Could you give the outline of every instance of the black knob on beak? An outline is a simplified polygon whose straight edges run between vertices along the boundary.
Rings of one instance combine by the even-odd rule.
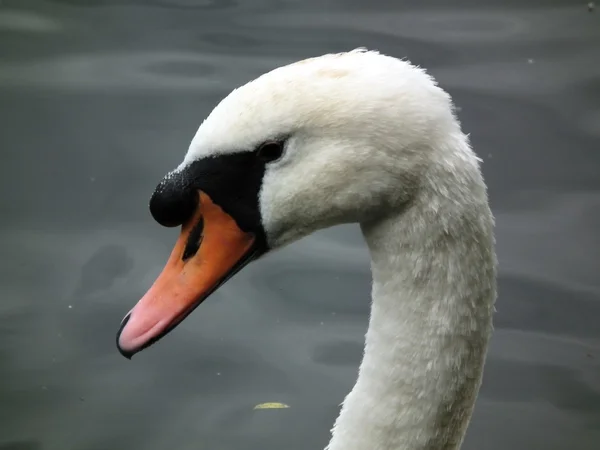
[[[166,176],[156,188],[150,200],[149,208],[154,219],[161,225],[167,227],[175,227],[183,224],[192,216],[196,209],[198,202],[198,192],[180,177],[171,175]]]

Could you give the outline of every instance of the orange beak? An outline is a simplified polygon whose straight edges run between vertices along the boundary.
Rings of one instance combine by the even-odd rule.
[[[233,218],[216,205],[206,193],[199,191],[199,205],[192,218],[182,225],[181,233],[169,258],[162,272],[148,291],[124,319],[117,336],[117,345],[121,354],[129,358],[134,354],[151,345],[173,329],[218,287],[258,255],[255,235],[242,231]]]

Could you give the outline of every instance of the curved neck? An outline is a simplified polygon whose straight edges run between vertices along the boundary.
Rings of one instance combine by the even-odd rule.
[[[448,450],[460,447],[478,393],[492,322],[493,305],[496,295],[495,272],[496,260],[493,248],[492,221],[482,180],[477,169],[462,180],[450,180],[448,185],[425,190],[410,208],[373,223],[361,225],[371,254],[373,279],[371,316],[366,338],[365,351],[356,385],[347,397],[334,427],[328,450]],[[451,191],[469,185],[469,201],[461,202],[460,192]],[[447,179],[449,174],[433,177],[437,180]]]

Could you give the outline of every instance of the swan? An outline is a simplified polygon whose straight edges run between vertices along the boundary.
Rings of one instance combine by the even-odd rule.
[[[117,348],[127,359],[166,335],[216,289],[250,262],[322,228],[345,223],[359,223],[371,257],[372,301],[363,357],[354,387],[346,397],[331,432],[328,450],[447,450],[461,447],[480,387],[492,326],[496,289],[497,262],[495,253],[494,224],[480,163],[455,115],[451,97],[422,69],[405,60],[361,48],[347,52],[320,56],[279,67],[232,91],[212,111],[198,129],[181,164],[164,177],[152,195],[148,206],[154,219],[163,226],[182,228],[161,275],[122,321],[117,336]]]

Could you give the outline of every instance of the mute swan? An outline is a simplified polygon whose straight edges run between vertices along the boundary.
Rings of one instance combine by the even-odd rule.
[[[118,350],[128,358],[167,334],[218,287],[250,261],[324,227],[358,221],[372,257],[372,305],[364,353],[356,384],[344,401],[332,431],[328,450],[459,449],[479,390],[492,323],[496,290],[496,264],[492,217],[479,164],[453,112],[451,98],[423,71],[408,62],[359,48],[347,53],[325,55],[280,67],[233,91],[215,107],[199,128],[182,163],[160,182],[149,203],[154,220],[167,227],[182,226],[180,235],[161,275],[123,321],[117,336]]]

